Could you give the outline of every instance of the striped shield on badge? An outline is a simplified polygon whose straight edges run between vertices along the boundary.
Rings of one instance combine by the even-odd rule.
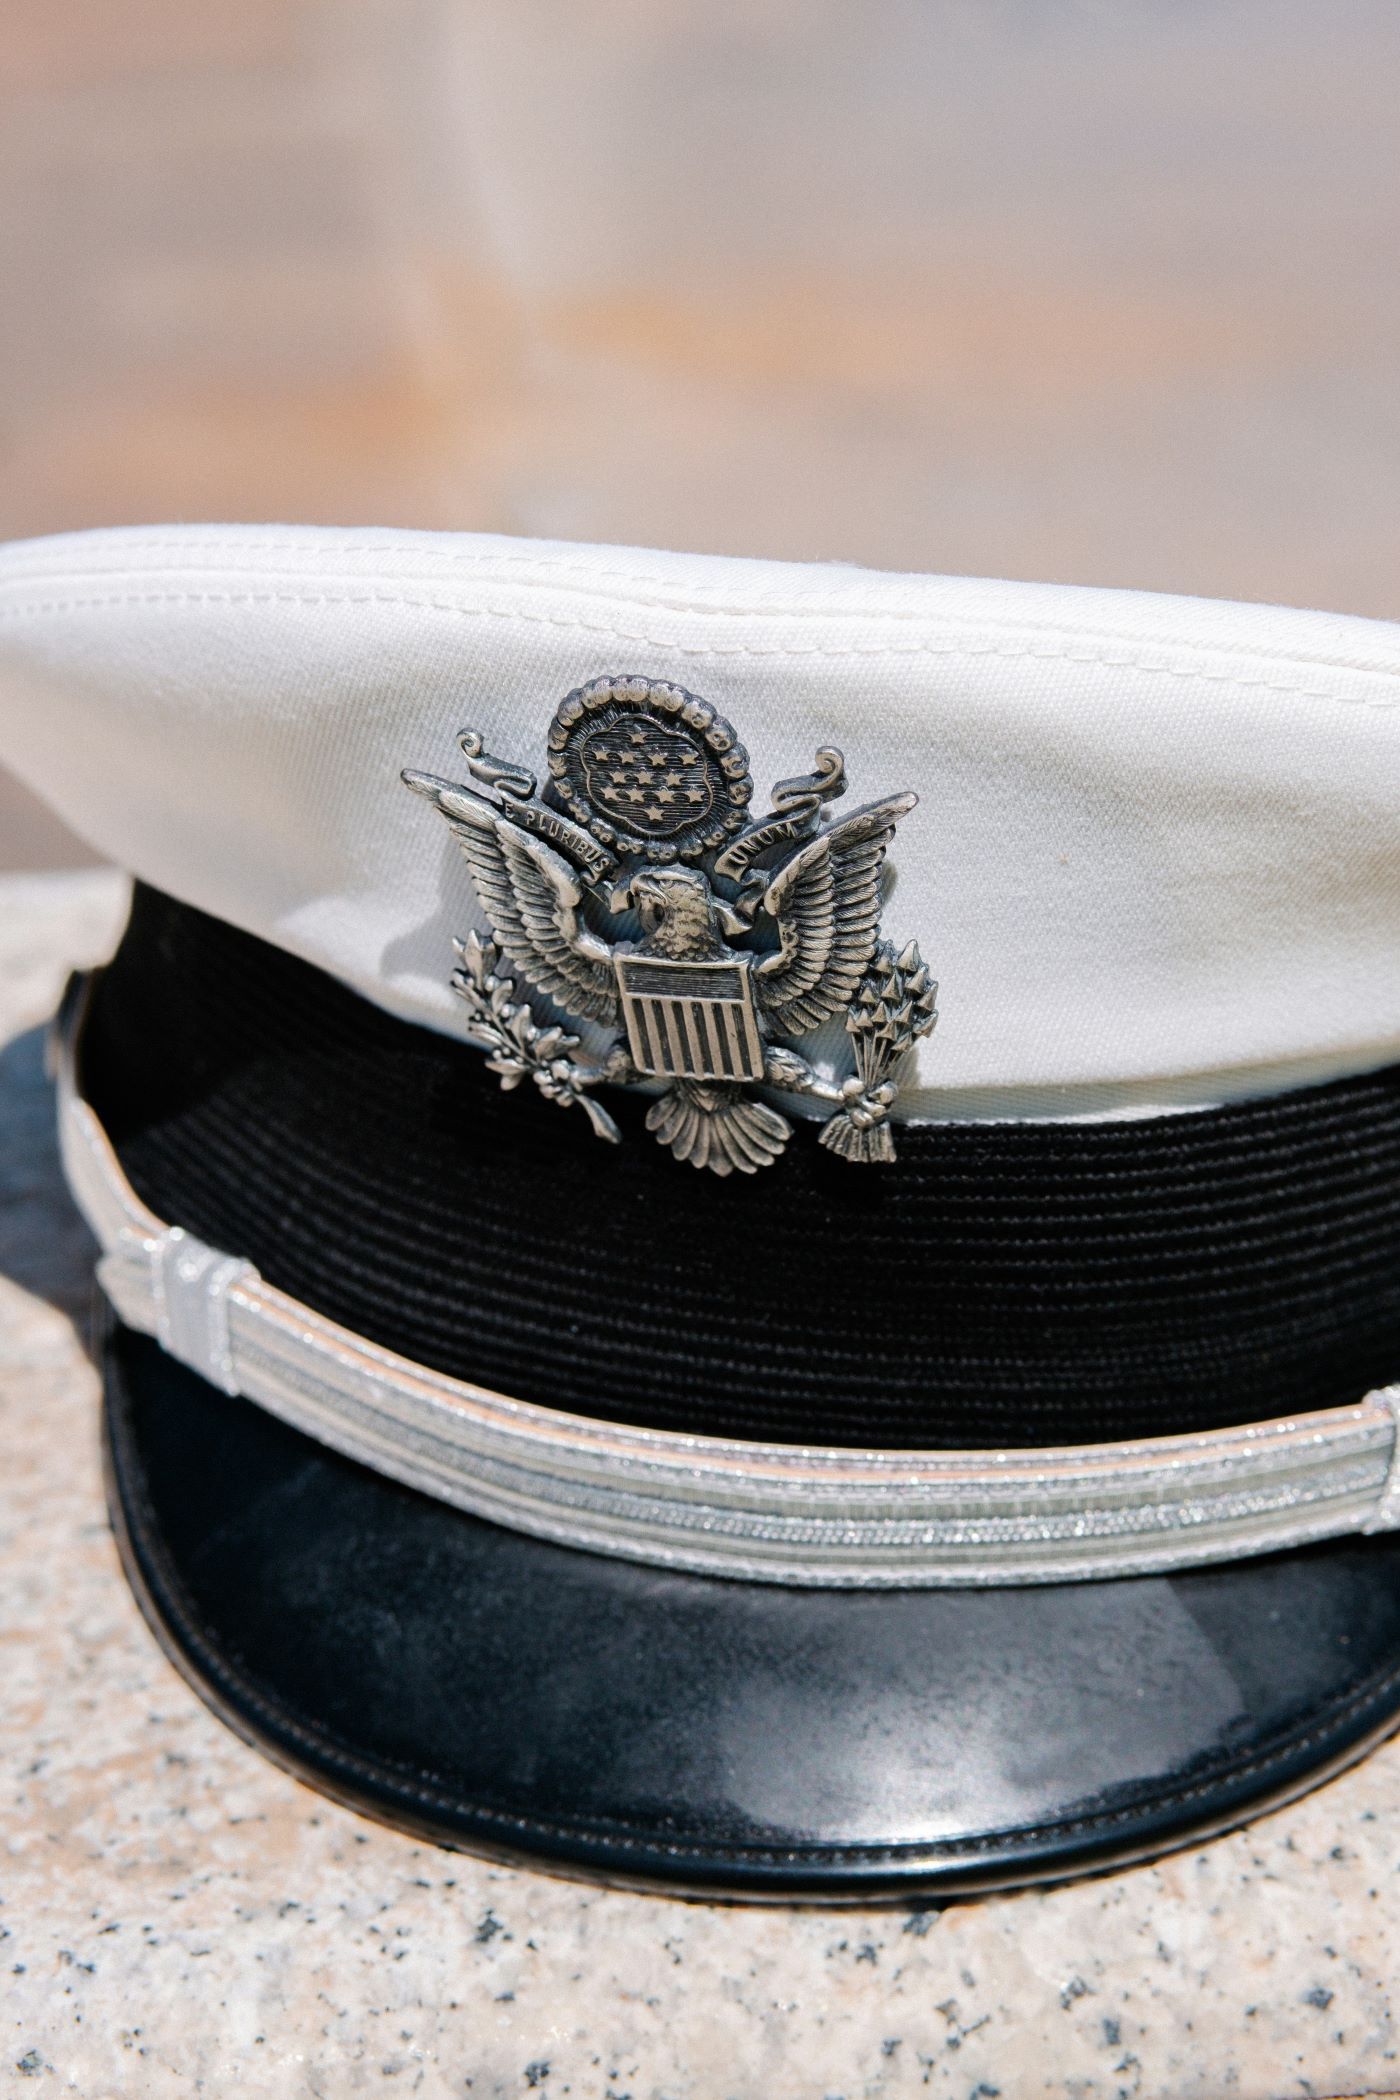
[[[615,962],[632,1060],[639,1070],[653,1076],[742,1081],[762,1078],[765,1050],[758,1026],[747,958],[698,962],[624,956]]]

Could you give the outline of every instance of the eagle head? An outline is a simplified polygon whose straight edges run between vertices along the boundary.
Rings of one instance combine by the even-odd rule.
[[[639,916],[643,938],[640,944],[643,952],[678,960],[701,960],[720,953],[724,947],[719,913],[708,881],[702,874],[673,863],[640,869],[629,885],[630,902]]]

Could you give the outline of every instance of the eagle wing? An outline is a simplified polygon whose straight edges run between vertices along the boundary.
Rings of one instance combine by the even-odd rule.
[[[769,882],[762,904],[779,928],[780,948],[757,965],[753,977],[759,1001],[776,1035],[789,1036],[807,1033],[850,1002],[867,967],[879,931],[881,870],[897,822],[916,804],[917,796],[908,792],[859,809],[819,833],[780,868]]]
[[[619,1004],[609,947],[583,926],[578,915],[583,891],[577,871],[563,855],[513,821],[508,812],[460,786],[432,781],[432,797],[461,846],[496,943],[518,970],[535,986],[571,1014],[606,1022],[618,1020]]]

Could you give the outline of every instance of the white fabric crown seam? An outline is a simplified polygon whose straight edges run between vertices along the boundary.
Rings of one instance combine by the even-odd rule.
[[[965,628],[979,624],[964,613],[870,605],[830,606],[761,601],[753,605],[717,604],[655,596],[646,601],[647,610],[720,618],[805,620],[811,618],[907,622],[936,617]],[[1320,670],[1341,670],[1367,677],[1400,678],[1400,664],[1364,663],[1351,658],[1264,651],[1253,645],[1222,640],[1192,644],[1179,638],[1130,634],[1115,638],[1101,628],[1067,627],[1062,622],[1002,619],[991,623],[1011,631],[1095,637],[1110,642],[1117,640],[1136,650],[1201,647],[1211,653],[1244,659],[1272,656]],[[593,584],[618,583],[641,589],[660,587],[658,578],[622,571],[590,571],[580,565],[550,561],[535,555],[476,553],[466,550],[414,546],[413,557],[463,567],[490,568],[516,565],[534,569],[542,582],[558,577],[577,580],[564,586],[593,597],[611,594],[587,588]],[[293,552],[314,558],[315,546],[301,540],[238,540],[191,543],[180,541],[141,541],[141,553],[238,555]],[[328,558],[401,556],[406,550],[392,545],[351,544],[325,549]],[[55,565],[46,570],[38,565],[23,572],[26,577],[72,575],[72,564]],[[1121,660],[1126,667],[1153,669],[1131,656]],[[39,610],[67,610],[66,603],[35,606]],[[891,581],[901,581],[906,572],[889,571]],[[1027,650],[1054,658],[1064,652]],[[98,567],[85,572],[94,575],[110,573]],[[1087,661],[1111,661],[1093,655]]]
[[[602,635],[684,657],[721,658],[728,656],[851,659],[905,656],[1036,658],[1134,670],[1146,675],[1219,683],[1347,705],[1389,710],[1400,704],[1400,692],[1372,698],[1263,677],[1242,677],[1233,669],[1214,670],[1202,665],[1153,664],[1133,655],[1108,655],[1102,652],[991,643],[981,646],[932,639],[905,645],[689,644],[582,618],[486,605],[465,606],[412,594],[370,592],[142,592],[31,601],[0,607],[0,619],[21,620],[28,616],[145,604],[276,605],[381,605],[444,613],[461,619],[492,618]]]

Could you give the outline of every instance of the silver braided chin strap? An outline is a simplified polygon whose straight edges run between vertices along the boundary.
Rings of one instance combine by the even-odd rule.
[[[692,1571],[793,1585],[855,1588],[1012,1585],[1167,1571],[1300,1545],[1323,1538],[1400,1528],[1400,1385],[1382,1388],[1355,1405],[1215,1432],[1058,1449],[952,1452],[807,1448],[645,1430],[523,1403],[418,1366],[347,1331],[267,1284],[253,1266],[158,1220],[136,1197],[98,1120],[76,1090],[74,1050],[85,1000],[80,986],[60,1014],[57,1064],[61,1147],[69,1186],[103,1249],[97,1275],[120,1318],[227,1393],[243,1395],[329,1447],[459,1509],[568,1545]]]

